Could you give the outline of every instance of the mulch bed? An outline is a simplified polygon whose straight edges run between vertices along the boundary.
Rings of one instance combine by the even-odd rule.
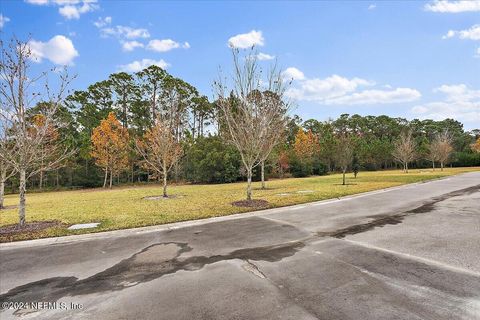
[[[260,208],[263,208],[268,207],[269,203],[268,201],[259,199],[256,199],[252,200],[243,200],[232,202],[233,207],[234,206],[241,207]]]
[[[0,237],[6,237],[26,233],[33,233],[45,230],[46,229],[57,226],[61,226],[63,224],[59,221],[40,221],[36,222],[29,222],[25,223],[25,225],[21,227],[17,224],[8,225],[0,227]]]

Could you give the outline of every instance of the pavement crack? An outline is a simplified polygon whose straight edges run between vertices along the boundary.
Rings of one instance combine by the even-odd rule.
[[[247,260],[243,260],[247,263],[242,266],[244,270],[248,271],[249,272],[262,279],[266,279],[267,278],[263,272],[258,268],[259,267],[250,261],[251,260],[245,259]]]

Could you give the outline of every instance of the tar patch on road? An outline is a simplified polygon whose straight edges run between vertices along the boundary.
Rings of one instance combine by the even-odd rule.
[[[421,206],[409,211],[406,212],[408,213],[426,213],[432,211],[437,203],[441,202],[450,198],[463,195],[467,195],[480,191],[480,184],[475,186],[463,189],[448,193],[438,197],[433,198],[432,200],[428,202]]]
[[[401,213],[390,215],[383,215],[369,216],[374,220],[369,222],[355,225],[329,232],[318,232],[317,235],[323,237],[332,237],[341,239],[348,235],[351,235],[361,233],[372,230],[377,227],[382,227],[386,225],[395,225],[401,223],[406,217],[411,215],[430,212],[434,209],[436,204],[453,197],[471,194],[480,191],[480,185],[471,187],[448,193],[438,197],[433,198],[432,200],[414,209]]]
[[[180,254],[192,250],[186,243],[162,243],[152,245],[111,267],[86,279],[80,280],[75,277],[55,277],[34,282],[14,288],[0,296],[0,301],[4,302],[17,301],[56,301],[65,296],[74,296],[109,291],[115,291],[153,280],[181,270],[192,271],[201,269],[206,265],[221,261],[236,259],[276,262],[295,254],[304,244],[300,242],[294,242],[285,244],[236,250],[224,255],[204,256],[195,256],[182,259]]]

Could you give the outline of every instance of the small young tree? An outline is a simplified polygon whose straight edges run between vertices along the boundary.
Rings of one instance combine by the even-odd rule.
[[[429,150],[430,152],[430,157],[433,163],[435,159],[440,162],[442,172],[445,164],[448,160],[453,149],[452,144],[452,140],[451,136],[448,131],[444,131],[444,132],[437,134],[430,146]]]
[[[284,95],[285,89],[281,74],[274,66],[266,81],[262,81],[261,74],[257,62],[257,56],[253,51],[244,59],[242,64],[238,55],[239,51],[233,48],[234,75],[233,80],[233,86],[232,90],[227,90],[227,85],[220,81],[214,82],[217,98],[216,105],[218,105],[220,118],[218,122],[224,125],[225,131],[223,135],[228,141],[236,147],[240,154],[247,176],[247,200],[252,200],[252,173],[254,168],[267,158],[277,140],[276,135],[286,123],[286,115],[290,105],[284,101]]]
[[[172,128],[169,121],[159,118],[157,118],[156,124],[145,133],[143,141],[137,141],[136,146],[138,152],[144,158],[143,163],[145,167],[156,172],[158,175],[163,177],[163,197],[168,197],[167,190],[167,182],[168,174],[178,162],[182,154],[182,148],[180,144],[176,139]]]
[[[394,159],[402,164],[404,173],[408,173],[408,164],[415,159],[415,143],[411,131],[401,132],[399,139],[394,143],[394,149],[392,155]]]
[[[285,173],[289,168],[289,159],[288,154],[285,150],[281,150],[278,156],[277,163],[278,169],[281,177],[283,178]]]
[[[338,135],[335,140],[334,155],[334,160],[336,164],[342,171],[343,176],[342,181],[342,185],[346,185],[346,172],[349,166],[352,164],[354,152],[354,145],[352,137],[348,133],[344,133]]]
[[[270,111],[270,115],[266,114],[264,116],[271,117],[269,127],[266,134],[260,161],[261,173],[261,188],[266,189],[265,180],[265,163],[272,151],[279,143],[284,135],[287,123],[286,112],[288,109],[288,105],[282,101],[281,97],[274,93],[266,90],[264,93],[257,94],[260,100],[258,103],[267,105],[268,110]],[[279,81],[274,78],[270,81]]]
[[[26,188],[28,179],[37,174],[62,167],[64,161],[74,152],[64,147],[57,137],[51,134],[52,127],[56,129],[62,126],[56,115],[67,87],[72,80],[65,71],[60,74],[57,92],[53,93],[48,83],[48,73],[44,72],[38,76],[30,75],[30,67],[32,59],[32,54],[29,44],[14,38],[6,47],[0,40],[1,51],[0,58],[0,127],[3,133],[8,128],[7,139],[0,139],[0,158],[2,162],[11,167],[14,171],[19,173],[19,225],[24,227],[26,208]],[[43,101],[45,105],[37,116],[37,122],[31,112],[37,102]],[[41,80],[45,80],[44,92],[34,91],[41,87]]]
[[[110,173],[109,187],[111,188],[114,175],[119,173],[128,167],[129,160],[128,156],[129,146],[129,136],[128,132],[117,119],[114,113],[110,112],[106,119],[102,120],[99,126],[94,129],[91,138],[92,145],[91,156],[95,158],[96,164],[104,169],[105,173],[103,187],[106,187],[108,175]]]

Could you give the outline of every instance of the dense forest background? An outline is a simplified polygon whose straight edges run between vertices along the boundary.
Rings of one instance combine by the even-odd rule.
[[[62,143],[76,152],[58,169],[44,173],[29,180],[29,189],[86,188],[102,186],[104,173],[91,156],[92,143],[91,139],[93,131],[110,112],[114,112],[122,127],[128,130],[131,147],[127,166],[115,175],[114,184],[145,183],[158,178],[139,164],[141,158],[135,151],[135,140],[144,135],[161,113],[167,112],[162,101],[168,98],[169,89],[174,87],[180,96],[180,110],[177,114],[175,134],[183,149],[181,160],[172,171],[170,179],[177,182],[198,183],[223,183],[243,180],[245,175],[238,152],[233,146],[228,145],[222,137],[224,126],[217,120],[219,111],[215,102],[200,94],[195,87],[180,79],[174,77],[159,67],[152,66],[135,74],[121,73],[111,74],[108,79],[90,85],[86,90],[73,92],[66,98],[57,115],[63,125],[58,130]],[[291,116],[282,143],[276,146],[264,165],[268,177],[323,175],[336,170],[334,141],[336,133],[347,132],[355,136],[353,161],[349,168],[355,171],[391,169],[399,167],[392,155],[394,144],[402,132],[408,131],[412,133],[416,146],[415,160],[410,164],[411,168],[430,168],[432,164],[428,159],[428,146],[437,134],[447,131],[451,136],[454,150],[448,164],[452,166],[480,166],[480,154],[472,151],[471,146],[480,136],[480,130],[464,131],[462,123],[452,119],[440,121],[397,118],[385,116],[366,116],[343,114],[337,119],[322,121],[311,119],[304,120],[295,115]],[[7,190],[15,191],[19,182],[15,177],[8,181]],[[30,111],[33,115],[45,105],[40,103]],[[255,169],[255,178],[259,179],[259,168]],[[304,153],[306,147],[309,151],[307,158]]]

